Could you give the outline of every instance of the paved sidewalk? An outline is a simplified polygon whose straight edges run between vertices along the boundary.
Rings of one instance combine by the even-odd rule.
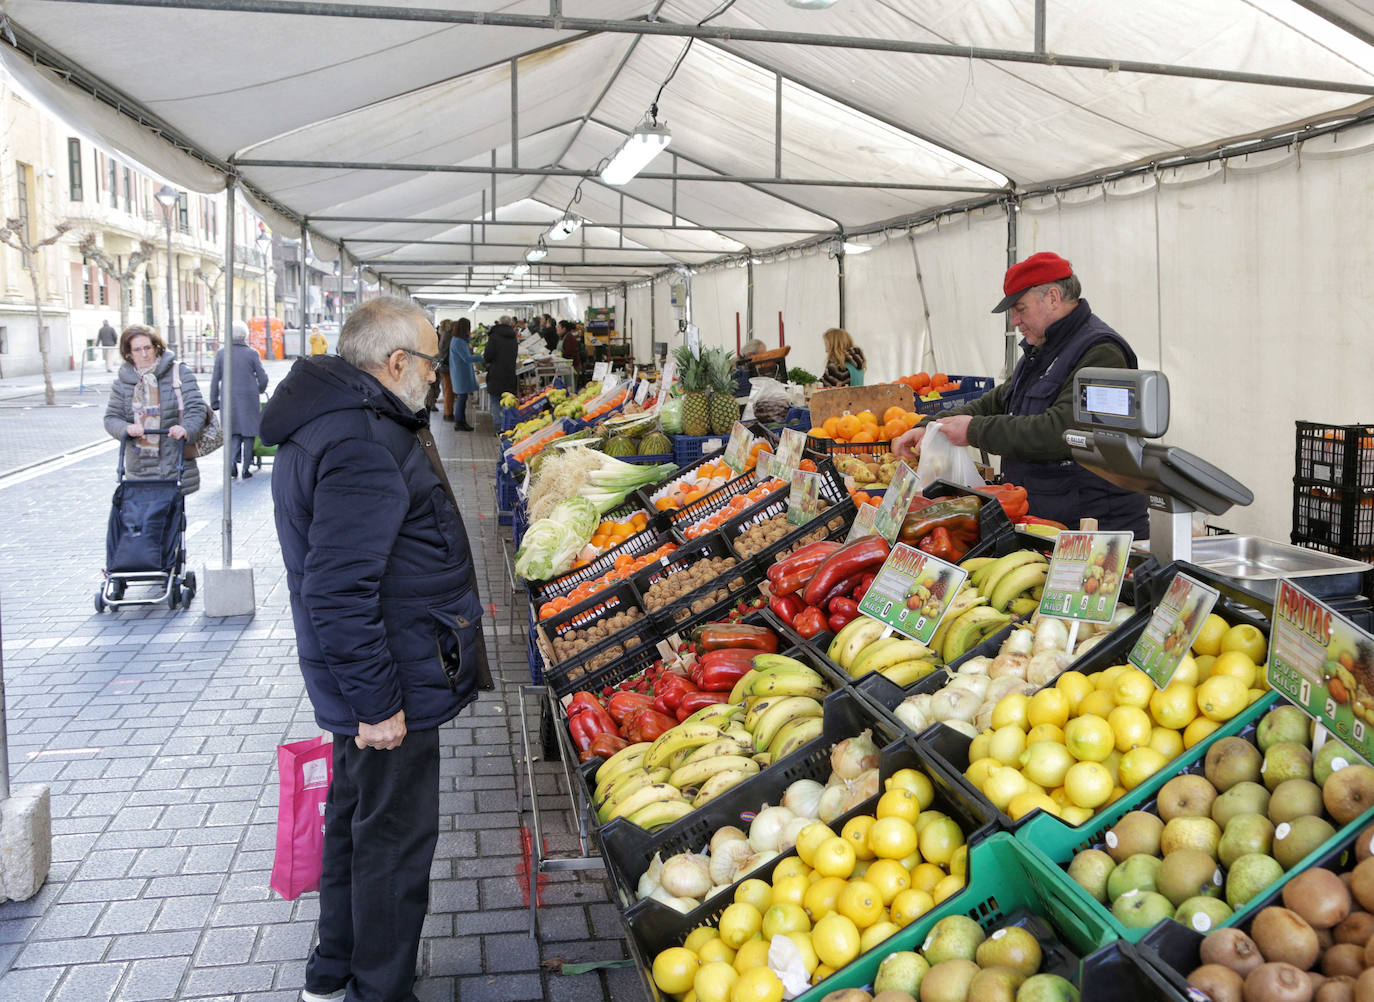
[[[13,782],[50,784],[54,819],[54,864],[47,884],[31,901],[0,904],[0,998],[9,1002],[92,1002],[158,1000],[295,1002],[311,943],[317,896],[286,903],[267,887],[273,855],[277,792],[275,745],[318,734],[298,675],[284,576],[273,527],[269,474],[234,486],[235,560],[253,564],[258,610],[253,618],[206,620],[199,598],[184,613],[158,608],[99,615],[93,611],[115,464],[111,448],[0,480],[0,614]],[[540,942],[529,939],[522,829],[530,826],[514,688],[528,681],[524,597],[511,603],[492,496],[495,441],[484,415],[482,433],[460,435],[441,423],[436,434],[467,521],[480,588],[493,613],[488,636],[499,688],[443,730],[441,829],[416,993],[425,1002],[640,1000],[645,996],[633,969],[566,976],[540,967],[556,958],[576,962],[626,957],[616,908],[601,871],[550,873],[540,880]],[[202,464],[202,490],[187,500],[191,567],[218,558],[221,472],[214,461]],[[563,855],[577,848],[557,763],[535,765],[548,849]],[[0,442],[13,439],[34,412],[0,406]],[[69,406],[74,428],[96,411]]]

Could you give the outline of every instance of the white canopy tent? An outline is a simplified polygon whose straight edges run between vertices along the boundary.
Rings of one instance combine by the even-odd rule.
[[[1216,461],[1255,489],[1257,504],[1225,520],[1231,528],[1286,536],[1292,420],[1362,421],[1374,367],[1357,327],[1374,307],[1374,0],[985,0],[957,5],[929,0],[843,0],[819,12],[771,0],[453,0],[418,9],[392,0],[364,4],[273,0],[8,0],[16,46],[0,45],[4,67],[67,118],[182,185],[207,191],[233,180],[278,229],[308,228],[318,257],[347,254],[392,287],[431,303],[486,296],[566,212],[587,221],[506,290],[563,316],[591,303],[617,305],[640,353],[677,335],[669,284],[690,285],[692,318],[709,342],[735,346],[735,328],[776,344],[780,317],[794,365],[821,366],[820,331],[846,325],[865,349],[875,381],[923,368],[996,376],[1006,364],[1003,319],[990,314],[1007,261],[1050,248],[1073,260],[1092,306],[1174,383],[1173,441]],[[595,171],[654,105],[673,134],[670,148],[623,188],[602,184]],[[844,239],[873,249],[845,254]]]

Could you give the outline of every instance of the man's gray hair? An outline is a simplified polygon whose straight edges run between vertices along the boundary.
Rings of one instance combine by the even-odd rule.
[[[247,324],[241,320],[236,320],[232,322],[232,340],[235,342],[247,342],[249,335],[249,329]]]
[[[1061,297],[1065,302],[1076,303],[1081,297],[1082,290],[1080,280],[1076,274],[1071,274],[1066,278],[1034,287],[1042,296],[1052,287],[1060,289]]]
[[[342,327],[336,352],[348,363],[364,371],[372,372],[382,368],[390,355],[400,348],[412,349],[417,347],[422,323],[428,323],[428,319],[423,309],[409,300],[399,297],[383,296],[366,301],[351,313]]]
[[[508,315],[504,315],[499,318],[499,323],[510,325],[513,324],[512,317]]]

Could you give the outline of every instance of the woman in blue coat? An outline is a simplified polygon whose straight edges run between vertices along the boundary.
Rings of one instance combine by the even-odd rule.
[[[471,351],[470,341],[471,323],[467,318],[460,318],[454,325],[449,347],[449,369],[454,395],[454,422],[456,430],[469,431],[475,430],[466,420],[466,409],[468,397],[478,389],[474,368],[474,357]]]

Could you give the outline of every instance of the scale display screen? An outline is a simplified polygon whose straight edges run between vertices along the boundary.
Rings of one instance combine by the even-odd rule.
[[[1161,372],[1102,368],[1084,368],[1075,373],[1074,424],[1083,429],[1109,429],[1132,435],[1151,438],[1165,434],[1169,421],[1169,396],[1167,379]]]
[[[1121,417],[1128,417],[1133,413],[1130,390],[1125,387],[1087,384],[1082,387],[1082,406],[1084,410],[1095,413],[1106,414]]]

